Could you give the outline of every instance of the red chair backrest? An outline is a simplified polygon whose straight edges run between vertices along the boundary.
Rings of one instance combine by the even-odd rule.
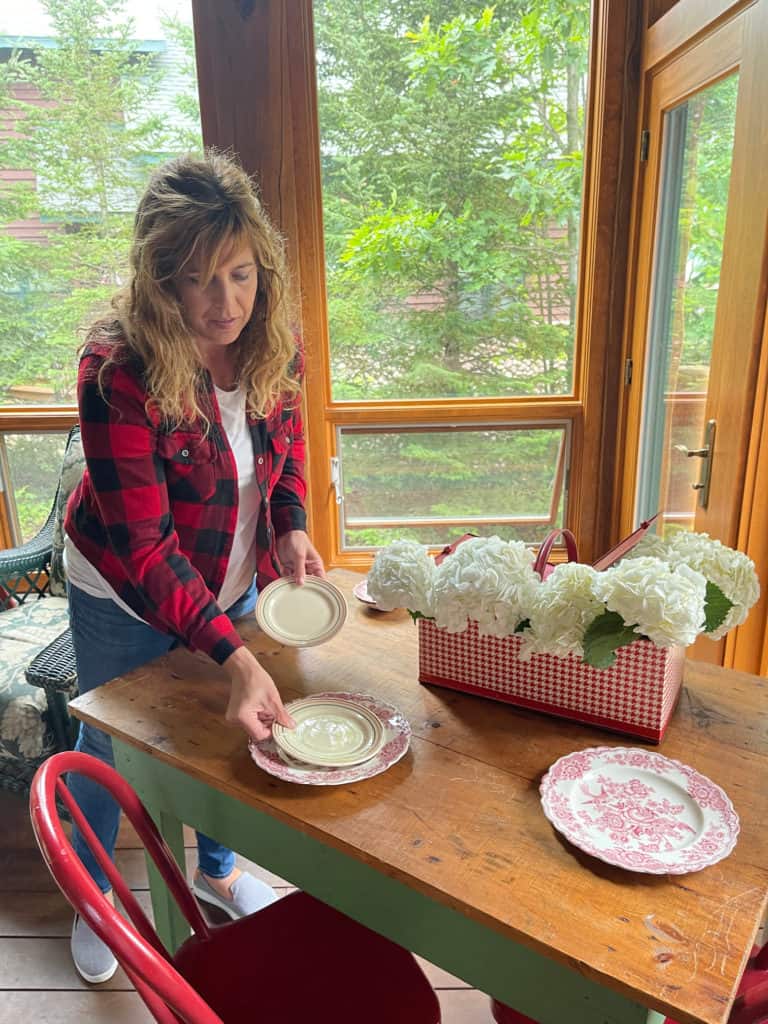
[[[108,790],[130,821],[195,934],[204,938],[210,935],[210,930],[171,852],[142,803],[129,785],[114,769],[91,756],[72,750],[52,755],[39,768],[31,784],[30,813],[37,842],[50,871],[68,901],[97,935],[112,951],[159,1024],[222,1024],[219,1017],[175,969],[155,930],[73,799],[63,777],[69,771],[88,777]],[[112,906],[86,870],[63,829],[57,806],[57,797],[67,809],[124,907],[129,920]]]
[[[753,984],[739,995],[735,1001],[728,1020],[728,1024],[761,1024],[768,1019],[768,978]]]

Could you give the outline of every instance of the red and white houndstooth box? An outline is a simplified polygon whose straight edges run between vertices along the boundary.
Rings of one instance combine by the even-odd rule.
[[[480,634],[474,621],[463,633],[451,634],[437,627],[432,620],[419,619],[419,682],[472,693],[561,717],[571,719],[658,743],[662,738],[680,692],[685,648],[662,649],[643,639],[617,650],[614,666],[606,669],[596,669],[572,655],[562,658],[547,654],[534,654],[528,662],[519,660],[521,638],[515,635],[501,638]],[[634,545],[650,524],[651,520],[596,563],[594,567],[604,569]],[[535,566],[542,575],[547,576],[546,559],[557,534],[551,534],[541,549]],[[576,549],[572,536],[566,532],[568,556],[575,560]],[[445,549],[438,560],[454,551],[456,544]]]
[[[451,634],[439,628],[430,620],[420,619],[418,623],[419,637],[419,681],[472,693],[657,742],[661,740],[675,705],[681,685],[684,648],[660,648],[646,640],[639,640],[618,650],[615,664],[609,669],[597,669],[583,663],[573,655],[563,658],[547,654],[534,654],[529,661],[519,661],[520,636],[499,638],[480,634],[474,621],[464,633]]]

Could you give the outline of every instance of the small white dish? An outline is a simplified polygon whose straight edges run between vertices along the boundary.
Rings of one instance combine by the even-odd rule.
[[[717,784],[687,765],[646,749],[598,747],[575,752],[560,758],[544,776],[540,788],[543,810],[552,825],[577,847],[607,863],[638,872],[658,874],[680,874],[699,870],[726,857],[735,846],[739,832],[739,819],[728,796]]]
[[[384,744],[374,756],[356,766],[330,767],[304,764],[288,755],[277,745],[272,737],[257,743],[249,740],[249,751],[255,763],[269,774],[283,781],[304,785],[328,786],[355,783],[375,776],[385,771],[401,759],[409,748],[411,732],[410,724],[403,714],[394,706],[372,695],[345,691],[320,693],[316,697],[344,699],[358,706],[364,706],[381,721],[384,731]]]
[[[369,594],[367,587],[367,578],[356,584],[353,588],[353,593],[356,598],[373,610],[378,611],[384,611]]]
[[[347,606],[343,593],[331,581],[308,575],[303,584],[298,586],[292,578],[281,578],[270,583],[258,596],[255,612],[258,625],[269,637],[286,646],[301,647],[312,646],[326,642],[340,630],[346,618]]]
[[[380,720],[363,705],[332,697],[307,698],[285,705],[295,722],[295,728],[289,729],[278,724],[273,725],[272,734],[274,742],[290,757],[306,764],[332,767],[353,766],[374,757],[384,743],[384,729]]]

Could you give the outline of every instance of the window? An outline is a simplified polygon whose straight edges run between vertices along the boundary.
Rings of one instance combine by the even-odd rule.
[[[266,205],[286,236],[296,280],[307,356],[306,396],[311,533],[328,565],[369,566],[375,546],[354,524],[361,517],[387,518],[386,537],[426,519],[433,536],[443,544],[472,520],[476,532],[495,532],[501,502],[474,521],[477,503],[465,499],[491,472],[482,466],[453,506],[427,499],[409,509],[407,487],[400,487],[386,511],[377,499],[398,480],[371,480],[368,497],[343,490],[360,481],[360,464],[348,462],[365,444],[404,444],[415,452],[414,436],[491,431],[506,439],[524,428],[548,442],[555,425],[564,437],[562,491],[550,462],[547,502],[532,492],[527,506],[577,531],[583,558],[598,557],[611,543],[616,410],[626,258],[626,232],[634,157],[638,70],[632,39],[640,30],[641,9],[618,0],[596,0],[592,12],[584,2],[477,4],[403,0],[298,0],[290,5],[268,2],[219,8],[195,2],[196,34],[211,50],[199,69],[206,142],[235,148],[260,179]],[[523,475],[504,469],[511,510]],[[422,474],[433,473],[428,445],[421,454]],[[457,119],[462,103],[470,117]]]
[[[471,425],[461,429],[409,428],[340,428],[337,445],[344,474],[341,484],[342,540],[344,549],[385,545],[395,538],[407,538],[441,548],[445,537],[489,527],[502,538],[537,543],[545,533],[562,522],[569,424],[547,424],[489,428]]]
[[[590,0],[557,0],[548,3],[483,5],[436,2],[405,4],[395,0],[319,0],[315,4],[320,136],[333,398],[337,400],[402,399],[568,394],[572,391],[576,293],[589,38]]]
[[[29,409],[28,421],[38,431],[53,414],[60,429],[74,421],[77,348],[86,327],[107,310],[110,298],[122,282],[137,199],[152,168],[173,154],[201,148],[189,0],[169,0],[162,15],[140,9],[133,15],[127,4],[84,5],[55,0],[45,8],[23,5],[4,13],[0,50],[0,133],[3,142],[0,169],[0,399],[16,424],[23,408]],[[43,523],[55,491],[55,481],[23,482],[14,469],[14,459],[33,439],[20,434],[7,438],[8,463],[4,467],[7,527],[18,542]]]
[[[494,5],[384,0],[315,0],[314,15],[328,312],[331,457],[339,514],[331,548],[340,561],[405,535],[439,547],[467,530],[538,542],[551,528],[564,526],[569,513],[568,467],[577,408],[559,404],[577,391],[577,294],[590,32],[590,0]],[[547,420],[531,422],[530,406],[552,401]]]

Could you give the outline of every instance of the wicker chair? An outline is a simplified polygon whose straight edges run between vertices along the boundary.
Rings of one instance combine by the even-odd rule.
[[[0,606],[0,639],[0,788],[26,792],[37,768],[50,753],[72,747],[75,733],[67,712],[67,701],[77,693],[77,679],[68,616],[63,558],[63,515],[69,495],[79,480],[84,466],[79,427],[74,427],[68,435],[57,491],[46,523],[32,540],[16,548],[0,551],[0,586],[6,595]]]

